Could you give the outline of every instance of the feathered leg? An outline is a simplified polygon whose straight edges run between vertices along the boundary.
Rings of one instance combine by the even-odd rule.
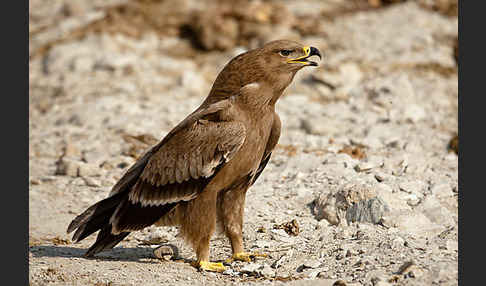
[[[242,234],[244,210],[247,187],[242,187],[229,190],[221,194],[220,203],[218,208],[222,216],[225,234],[229,239],[231,244],[233,256],[226,261],[230,262],[233,260],[238,260],[250,262],[252,257],[261,256],[266,257],[266,254],[244,252],[243,241],[243,232]]]
[[[181,233],[188,242],[190,242],[197,256],[197,260],[194,264],[194,266],[200,269],[209,271],[222,272],[227,269],[221,263],[209,262],[210,246],[210,239],[215,230],[216,224],[216,194],[214,193],[205,191],[199,195],[196,199],[179,206],[177,211],[179,211],[182,218],[181,221]]]

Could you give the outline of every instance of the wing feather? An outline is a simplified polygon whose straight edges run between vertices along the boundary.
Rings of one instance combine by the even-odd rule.
[[[154,205],[161,205],[194,198],[201,189],[194,187],[199,180],[210,178],[214,175],[217,169],[222,167],[239,150],[245,139],[245,128],[241,122],[208,121],[203,124],[197,123],[190,128],[181,130],[155,152],[148,161],[137,182],[129,193],[130,202]]]
[[[179,202],[192,200],[202,191],[219,169],[231,159],[244,143],[246,135],[246,131],[243,123],[236,121],[225,121],[220,119],[219,112],[231,110],[232,104],[228,99],[210,105],[201,107],[190,115],[166,135],[163,140],[148,151],[134,164],[113,188],[110,195],[127,191],[127,198],[116,208],[109,221],[113,227],[112,233],[117,234],[142,228],[153,223],[172,208]],[[135,218],[135,214],[140,217],[140,222]],[[163,206],[164,210],[156,209]]]

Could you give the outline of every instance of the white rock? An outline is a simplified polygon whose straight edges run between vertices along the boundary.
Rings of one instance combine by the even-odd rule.
[[[435,223],[446,226],[449,225],[454,225],[455,223],[454,219],[451,212],[448,209],[441,205],[439,201],[433,196],[427,196],[421,203],[421,204],[416,207],[415,210],[422,212],[429,220]]]
[[[370,171],[374,168],[377,167],[374,163],[368,162],[362,162],[355,166],[355,170],[358,172],[366,172]]]
[[[286,237],[290,236],[284,231],[286,230],[280,229],[273,229],[272,228],[271,233],[276,235],[279,236]]]
[[[226,275],[235,276],[239,275],[240,272],[236,271],[235,271],[231,268],[227,268],[222,274]]]
[[[309,259],[304,262],[303,266],[307,268],[318,268],[321,264],[321,262],[315,259]]]
[[[458,251],[458,241],[453,240],[449,239],[448,241],[447,239],[446,245],[447,249],[453,251]]]
[[[421,201],[421,200],[417,195],[413,194],[410,194],[405,197],[408,205],[414,207],[418,205]]]
[[[436,196],[438,198],[442,197],[446,197],[454,195],[453,191],[450,185],[446,183],[442,183],[444,184],[438,184],[433,186],[431,189],[432,194]]]
[[[80,162],[78,172],[78,176],[83,177],[96,176],[100,175],[101,171],[101,169],[97,166],[93,164],[86,163]]]
[[[145,238],[144,243],[149,244],[155,245],[168,242],[168,240],[165,234],[158,230],[152,232]]]
[[[102,163],[110,158],[108,153],[104,151],[100,151],[103,149],[99,148],[101,149],[96,149],[83,152],[82,158],[88,163],[100,166]]]
[[[394,239],[393,238],[392,245],[395,248],[399,248],[404,246],[405,240],[399,236]]]
[[[410,194],[414,194],[421,197],[421,196],[423,192],[426,188],[427,187],[426,183],[425,183],[421,181],[417,181],[413,180],[415,181],[406,181],[399,184],[399,189],[402,191]]]
[[[79,56],[72,59],[71,66],[72,70],[78,72],[90,72],[92,71],[95,64],[95,60],[92,56],[88,55],[84,55],[86,56]]]
[[[263,267],[259,264],[255,263],[251,263],[244,265],[242,269],[241,267],[241,272],[246,273],[251,273],[256,272],[259,268]]]
[[[89,177],[83,177],[83,179],[85,182],[87,186],[94,187],[100,187],[101,185],[101,183],[97,180],[93,178]]]
[[[417,211],[401,211],[399,212],[393,212],[385,216],[384,220],[387,225],[395,226],[399,229],[410,233],[414,235],[421,236],[427,236],[427,237],[439,234],[444,228],[437,224],[430,221],[427,216]]]
[[[79,167],[82,162],[70,159],[64,158],[62,158],[58,163],[57,167],[56,174],[61,175],[65,175],[73,177],[75,177],[78,175],[78,171]]]
[[[275,270],[270,267],[269,265],[265,264],[264,264],[262,268],[258,270],[258,273],[263,276],[266,277],[275,277]]]
[[[315,269],[312,270],[307,272],[307,277],[310,279],[315,279],[321,272],[321,270],[313,270]]]
[[[329,120],[323,117],[319,118],[305,118],[301,119],[301,127],[307,134],[318,135],[324,135],[331,136],[340,132],[339,124],[336,124]]]
[[[268,248],[272,246],[272,242],[271,242],[267,240],[258,240],[256,241],[255,241],[252,247],[263,248]]]
[[[413,104],[406,106],[404,112],[403,110],[403,115],[406,120],[412,123],[416,123],[425,118],[426,117],[426,113],[423,107],[419,105]]]
[[[377,283],[373,285],[375,286],[391,286],[392,284],[386,281],[387,280],[383,278],[383,279],[376,282]]]

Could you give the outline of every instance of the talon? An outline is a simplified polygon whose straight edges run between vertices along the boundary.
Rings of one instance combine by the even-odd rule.
[[[250,262],[256,257],[266,257],[269,255],[262,253],[256,253],[258,252],[252,253],[241,252],[239,253],[234,253],[232,257],[227,259],[226,262],[230,263],[235,260],[238,260],[246,262]]]
[[[198,261],[200,262],[195,261],[191,263],[194,267],[195,267],[202,270],[216,272],[223,272],[226,270],[226,266],[225,268],[222,263],[218,262],[220,263],[205,261]]]

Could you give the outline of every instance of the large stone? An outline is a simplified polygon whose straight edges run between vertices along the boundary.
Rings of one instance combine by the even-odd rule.
[[[351,182],[337,187],[337,191],[331,191],[330,193],[322,194],[314,201],[314,212],[318,220],[325,219],[332,225],[338,225],[342,223],[359,222],[365,222],[378,223],[388,209],[385,202],[382,199],[378,198],[375,190],[376,184],[361,182]]]
[[[385,202],[381,199],[377,197],[366,200],[360,201],[353,205],[347,210],[346,214],[346,218],[348,223],[353,222],[367,222],[376,224],[380,222],[383,216],[389,209]]]

